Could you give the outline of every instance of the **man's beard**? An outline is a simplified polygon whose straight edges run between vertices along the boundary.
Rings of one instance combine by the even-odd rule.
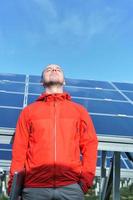
[[[63,82],[56,81],[52,81],[46,82],[44,80],[43,86],[46,87],[57,86],[60,87],[58,86],[63,86]]]

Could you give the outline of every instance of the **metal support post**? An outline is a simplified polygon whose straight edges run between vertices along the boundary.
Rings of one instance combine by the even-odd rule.
[[[114,152],[113,168],[113,195],[112,193],[113,197],[113,200],[120,200],[120,189],[119,191],[120,187],[120,152]]]
[[[107,177],[106,176],[106,158],[107,152],[105,151],[101,151],[101,179],[100,194],[100,200],[102,200],[103,192]]]

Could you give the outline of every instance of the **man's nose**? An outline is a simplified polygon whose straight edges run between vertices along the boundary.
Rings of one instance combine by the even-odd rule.
[[[52,71],[57,71],[56,67],[55,70],[53,67]]]

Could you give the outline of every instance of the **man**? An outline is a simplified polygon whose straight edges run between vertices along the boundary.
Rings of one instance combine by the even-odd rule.
[[[22,195],[23,200],[50,200],[54,199],[65,200],[84,200],[84,195],[92,185],[95,173],[97,156],[97,138],[92,121],[86,109],[79,104],[72,102],[69,94],[62,91],[65,83],[63,71],[59,65],[51,64],[46,67],[42,73],[42,83],[45,88],[45,92],[33,103],[24,108],[19,117],[17,124],[14,142],[13,144],[12,161],[10,172],[9,191],[11,186],[13,175],[15,171],[20,171],[25,169],[25,174],[24,187]],[[79,156],[82,155],[82,158]]]

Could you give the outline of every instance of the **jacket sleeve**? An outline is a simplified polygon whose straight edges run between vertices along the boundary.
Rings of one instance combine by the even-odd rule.
[[[14,173],[15,171],[19,171],[24,170],[24,165],[26,157],[26,155],[28,144],[28,138],[29,136],[28,129],[27,112],[25,112],[26,110],[24,109],[21,113],[18,119],[16,127],[15,135],[13,144],[12,153],[12,160],[10,169],[8,185],[8,195],[10,192],[11,186],[13,178]]]
[[[82,108],[80,124],[80,151],[82,155],[82,170],[80,180],[80,185],[85,194],[91,186],[92,186],[96,168],[97,156],[97,150],[98,142],[96,133],[92,120],[90,116],[85,108]]]

